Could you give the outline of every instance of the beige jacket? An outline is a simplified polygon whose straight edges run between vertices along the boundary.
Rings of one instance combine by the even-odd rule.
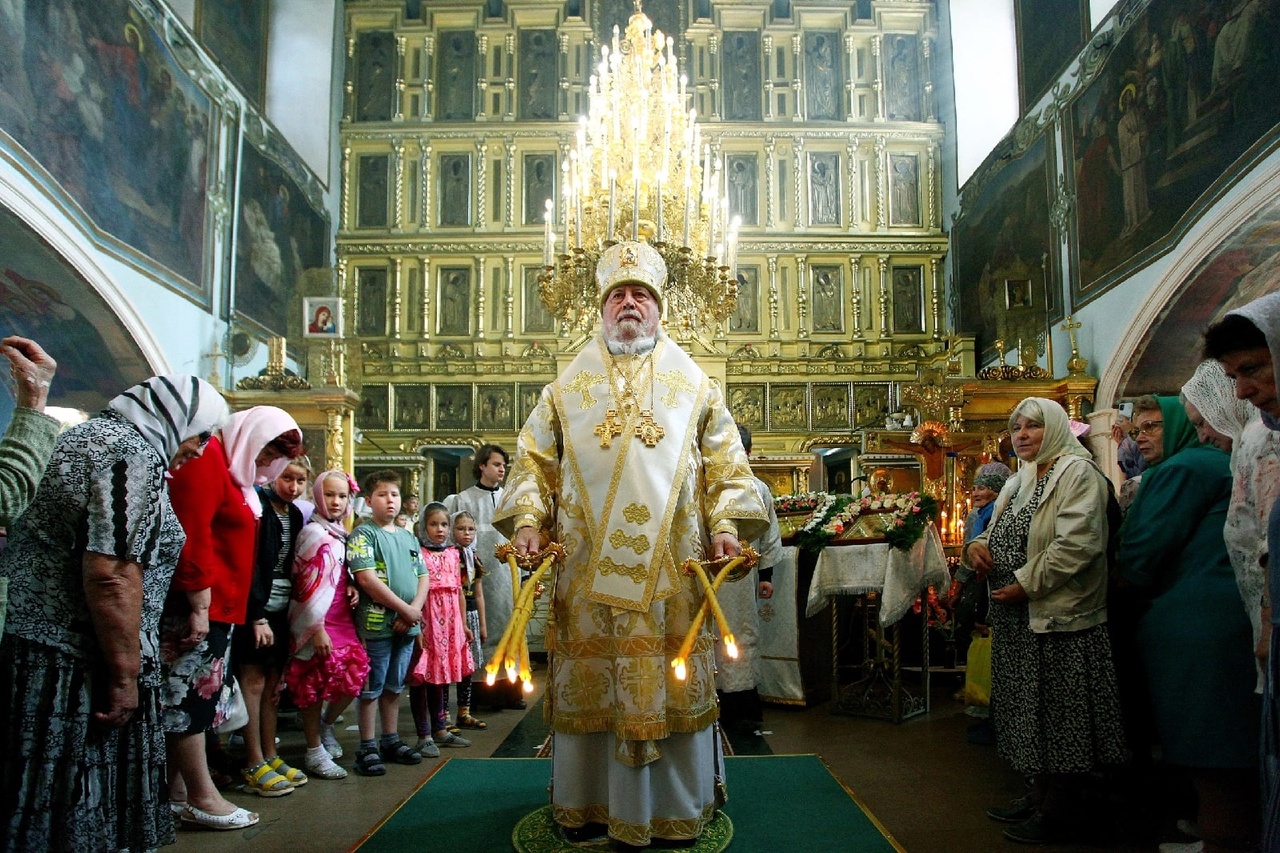
[[[1106,513],[1108,491],[1105,477],[1092,461],[1076,456],[1064,456],[1057,461],[1031,522],[1027,546],[1027,562],[1014,574],[1029,596],[1030,629],[1036,633],[1081,631],[1106,622],[1108,523]],[[986,544],[991,529],[1017,493],[1020,477],[1011,477],[997,499],[991,522],[973,542]]]

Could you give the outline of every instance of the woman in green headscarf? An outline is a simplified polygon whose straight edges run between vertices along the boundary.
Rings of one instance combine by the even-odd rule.
[[[1227,453],[1200,442],[1177,397],[1143,397],[1135,402],[1135,439],[1149,466],[1121,530],[1118,565],[1123,582],[1145,593],[1148,605],[1138,622],[1137,635],[1165,762],[1188,768],[1199,798],[1199,827],[1207,850],[1238,849],[1257,838],[1256,775],[1260,708],[1255,694],[1250,622],[1243,607],[1223,536],[1232,483]]]

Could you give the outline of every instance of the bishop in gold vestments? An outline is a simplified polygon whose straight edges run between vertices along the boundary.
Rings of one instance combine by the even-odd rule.
[[[675,679],[670,663],[704,598],[697,580],[681,573],[682,561],[738,554],[739,543],[759,536],[768,522],[744,450],[720,389],[659,327],[665,268],[657,252],[643,243],[626,242],[608,248],[597,267],[604,329],[548,387],[520,433],[512,471],[493,522],[521,551],[536,551],[541,530],[564,545],[568,556],[555,578],[547,640],[550,668],[545,712],[554,735],[552,801],[556,820],[573,841],[604,833],[631,845],[647,845],[653,839],[696,839],[723,800],[723,766],[715,734],[714,636],[705,626],[693,649],[685,682]]]

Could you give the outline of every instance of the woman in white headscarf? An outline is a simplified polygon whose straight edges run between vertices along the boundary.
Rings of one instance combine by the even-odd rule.
[[[1182,401],[1188,417],[1202,442],[1212,444],[1231,454],[1232,493],[1223,535],[1245,608],[1251,621],[1256,652],[1260,658],[1266,658],[1270,616],[1262,607],[1266,577],[1265,567],[1267,518],[1280,493],[1280,434],[1267,428],[1253,405],[1236,397],[1235,383],[1227,377],[1220,363],[1211,359],[1203,362],[1182,389]],[[1262,676],[1260,668],[1257,692],[1262,690]]]
[[[196,459],[229,412],[217,389],[193,376],[156,376],[114,398],[102,414],[67,430],[57,440],[32,504],[12,528],[0,572],[10,579],[7,628],[0,646],[0,832],[8,849],[96,851],[145,850],[174,842],[173,821],[165,802],[165,737],[161,724],[158,628],[163,600],[185,538],[170,501],[165,473]]]
[[[1036,784],[1032,793],[1009,804],[988,809],[989,818],[1011,824],[1005,836],[1024,843],[1058,843],[1080,829],[1075,796],[1086,774],[1127,759],[1109,637],[1106,605],[1108,524],[1106,479],[1071,431],[1068,416],[1058,403],[1044,398],[1026,398],[1015,408],[1008,421],[1013,447],[1023,464],[998,495],[990,525],[965,547],[968,564],[987,577],[991,586],[992,660],[991,712],[1001,755]]]

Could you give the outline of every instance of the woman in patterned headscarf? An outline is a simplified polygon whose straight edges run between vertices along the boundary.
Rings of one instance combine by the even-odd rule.
[[[165,474],[198,457],[229,412],[215,388],[190,375],[156,376],[116,397],[101,415],[69,429],[59,437],[31,507],[12,528],[0,572],[10,579],[8,619],[0,651],[0,832],[10,849],[90,851],[143,850],[174,842],[173,821],[165,801],[165,742],[160,721],[158,631],[161,607],[185,537],[170,503]]]
[[[1138,622],[1136,635],[1164,760],[1171,765],[1186,767],[1199,797],[1198,826],[1208,849],[1247,849],[1257,836],[1257,780],[1260,704],[1253,690],[1257,678],[1250,650],[1250,628],[1222,535],[1232,488],[1228,456],[1219,449],[1201,444],[1178,398],[1144,396],[1134,402],[1137,439],[1149,466],[1121,529],[1117,565],[1121,580],[1145,596],[1147,605]]]
[[[1023,843],[1059,843],[1080,830],[1079,796],[1087,774],[1127,759],[1107,621],[1108,482],[1072,432],[1066,412],[1053,400],[1027,397],[1010,414],[1009,428],[1014,450],[1023,464],[1000,491],[989,527],[965,548],[968,564],[988,577],[991,588],[992,660],[992,714],[999,753],[1019,771],[1035,780],[1034,792],[1009,804],[988,809],[990,819],[1011,824],[1004,835]]]
[[[1231,454],[1232,493],[1223,534],[1242,599],[1251,622],[1257,657],[1265,659],[1268,649],[1262,626],[1269,628],[1270,613],[1264,614],[1262,605],[1266,583],[1265,561],[1267,552],[1266,538],[1267,520],[1280,492],[1280,434],[1267,428],[1262,422],[1257,409],[1249,403],[1236,397],[1235,383],[1227,377],[1220,363],[1211,359],[1203,362],[1181,391],[1184,407],[1202,442],[1210,443]],[[1256,691],[1261,693],[1262,679],[1260,668]]]

